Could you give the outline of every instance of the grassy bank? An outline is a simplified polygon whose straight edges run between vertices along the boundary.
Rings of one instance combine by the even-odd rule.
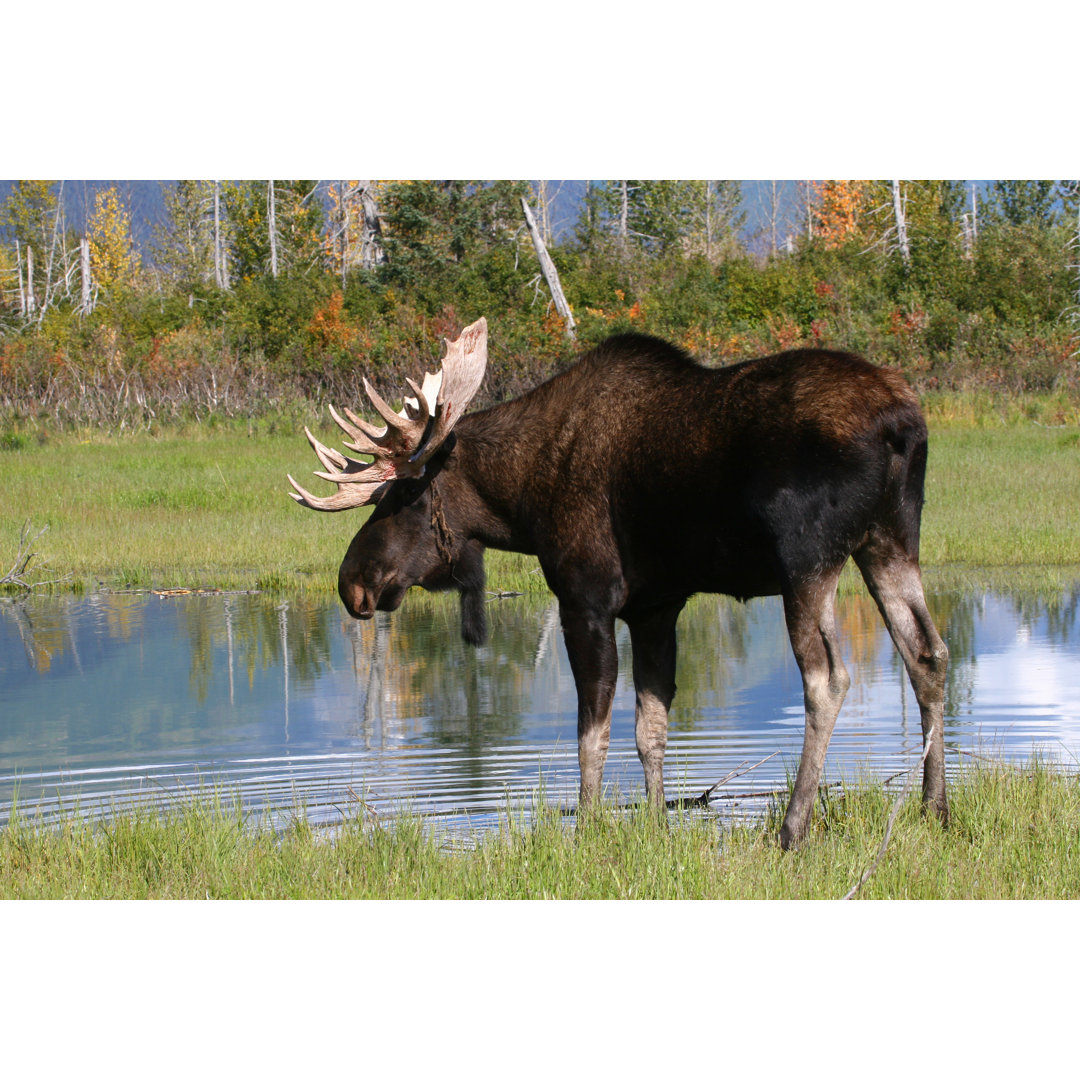
[[[23,521],[49,528],[34,547],[50,576],[67,575],[72,587],[195,587],[333,590],[340,559],[364,512],[319,515],[299,508],[287,496],[286,472],[305,482],[316,463],[300,430],[311,418],[291,418],[136,435],[9,433],[0,444],[0,563],[11,563]],[[923,534],[924,567],[1052,567],[1080,565],[1080,529],[1076,529],[1076,506],[1080,504],[1080,427],[1057,400],[1007,404],[940,397],[928,402],[932,439]],[[526,591],[544,588],[531,558],[490,553],[490,588]],[[326,423],[316,424],[317,434],[333,442],[334,430]]]
[[[869,868],[872,872],[857,894],[861,898],[1039,899],[1080,897],[1080,783],[1035,764],[1025,770],[975,767],[950,784],[952,822],[947,830],[921,815],[914,795],[902,805],[884,856],[875,864],[896,797],[879,786],[831,794],[824,813],[816,815],[811,838],[797,851],[783,854],[775,843],[776,822],[720,828],[715,821],[697,820],[666,829],[649,816],[618,815],[609,809],[596,820],[572,830],[556,813],[543,812],[529,825],[513,819],[474,848],[445,850],[415,819],[377,828],[352,819],[331,842],[301,818],[282,836],[254,829],[221,803],[196,806],[162,819],[151,815],[122,817],[98,828],[73,821],[54,831],[17,823],[0,832],[0,898],[284,898],[837,899],[845,896]]]

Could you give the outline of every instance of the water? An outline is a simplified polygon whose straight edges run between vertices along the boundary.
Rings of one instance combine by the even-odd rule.
[[[385,821],[403,806],[435,817],[450,830],[473,830],[493,824],[508,806],[526,805],[541,788],[546,798],[572,807],[576,797],[576,695],[553,606],[517,598],[492,602],[490,645],[475,651],[460,643],[454,598],[410,597],[397,613],[362,624],[348,619],[334,598],[274,600],[266,596],[114,594],[0,601],[0,824],[8,820],[16,800],[21,816],[104,815],[136,803],[167,807],[214,791],[243,803],[256,819],[280,824],[300,812],[321,826],[363,813]],[[733,771],[749,769],[715,790],[711,809],[727,815],[760,812],[796,765],[802,738],[802,692],[777,599],[736,602],[706,595],[691,602],[680,622],[679,691],[672,714],[666,768],[667,795],[697,796]],[[946,742],[952,767],[970,753],[1027,760],[1034,753],[1072,767],[1080,758],[1080,582],[1054,598],[975,592],[931,594],[930,607],[953,653],[946,698]],[[897,656],[868,597],[842,597],[837,608],[852,685],[829,748],[825,779],[892,776],[916,764],[922,746],[918,711]],[[619,625],[620,676],[605,780],[622,800],[640,797],[643,781],[635,751],[629,637]]]

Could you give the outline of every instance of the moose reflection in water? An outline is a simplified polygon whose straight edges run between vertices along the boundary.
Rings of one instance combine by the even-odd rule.
[[[339,593],[348,612],[361,620],[398,607],[410,586],[460,592],[462,637],[473,645],[485,641],[483,550],[493,547],[535,555],[556,598],[577,690],[580,803],[586,807],[600,796],[618,668],[615,619],[629,626],[636,701],[636,743],[650,805],[665,807],[663,761],[676,669],[676,621],[693,593],[722,593],[741,598],[781,595],[790,643],[802,674],[805,714],[803,751],[779,840],[787,848],[806,835],[833,726],[850,683],[835,627],[834,604],[840,573],[853,557],[903,659],[919,706],[924,743],[923,806],[947,820],[942,707],[949,654],[925,604],[918,555],[928,434],[915,395],[900,376],[846,353],[802,349],[710,371],[659,339],[636,335],[614,337],[523,398],[463,416],[482,379],[487,359],[487,325],[481,318],[450,343],[439,374],[426,376],[397,413],[364,381],[365,391],[386,426],[373,426],[351,413],[331,414],[350,439],[344,444],[372,461],[350,459],[306,433],[335,494],[314,497],[289,477],[296,501],[312,509],[335,511],[375,503],[375,510],[353,539],[339,570]]]

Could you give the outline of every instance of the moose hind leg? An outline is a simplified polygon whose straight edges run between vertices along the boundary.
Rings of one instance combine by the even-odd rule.
[[[904,663],[920,709],[925,759],[923,779],[923,806],[946,823],[948,819],[944,756],[944,690],[949,654],[927,608],[917,560],[888,545],[879,543],[869,545],[854,554],[855,559]]]
[[[610,738],[611,712],[618,672],[618,661],[612,617],[570,610],[563,604],[561,610],[565,643],[578,694],[578,754],[580,777],[579,805],[584,808],[599,802],[602,788],[602,779]]]
[[[627,619],[631,637],[636,704],[635,711],[635,735],[637,752],[645,773],[646,797],[649,806],[659,810],[665,809],[663,763],[667,740],[668,712],[676,690],[675,678],[676,656],[676,622],[683,605],[679,605]]]
[[[781,846],[786,849],[800,841],[807,832],[829,741],[837,717],[850,683],[850,678],[841,658],[835,626],[834,602],[839,573],[838,567],[817,578],[804,582],[784,592],[785,615],[792,648],[802,676],[804,691],[805,719],[804,743],[793,791],[780,832]]]

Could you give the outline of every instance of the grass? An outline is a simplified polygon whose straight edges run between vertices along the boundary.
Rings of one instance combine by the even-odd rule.
[[[871,784],[833,794],[815,816],[812,835],[797,851],[782,853],[774,841],[777,822],[720,827],[714,820],[694,819],[666,828],[649,814],[618,814],[610,808],[572,829],[555,811],[542,810],[530,824],[513,814],[474,847],[442,847],[420,820],[405,817],[389,828],[351,820],[330,840],[299,815],[283,834],[256,828],[220,798],[187,806],[165,817],[135,813],[98,826],[74,819],[50,830],[17,820],[0,833],[0,898],[619,899],[839,899],[846,894],[875,859],[896,797]],[[863,899],[1070,899],[1080,897],[1080,783],[1036,762],[1022,769],[980,766],[967,770],[949,785],[953,819],[947,829],[921,815],[915,795],[903,803],[886,853],[858,894]]]
[[[298,507],[287,496],[286,472],[305,478],[316,463],[294,420],[171,430],[163,434],[111,436],[93,432],[11,437],[0,446],[0,556],[14,551],[23,522],[50,526],[37,545],[38,563],[48,565],[51,577],[64,573],[73,588],[164,587],[333,591],[339,560],[366,511],[319,515]],[[1066,416],[1060,428],[1032,420],[1024,409],[986,406],[976,413],[952,398],[931,403],[931,449],[923,527],[923,567],[1051,567],[1080,565],[1080,530],[1076,526],[1076,506],[1080,504],[1080,431],[1076,416]],[[489,586],[494,590],[544,591],[532,557],[493,552],[488,557]],[[1039,415],[1058,418],[1048,399]],[[329,427],[316,433],[333,440]]]
[[[1080,504],[1080,428],[1044,428],[1031,423],[987,428],[960,422],[936,425],[932,430],[922,537],[922,562],[927,566],[962,564],[1002,566],[1075,564],[1080,561],[1080,531],[1077,527],[1077,508]]]

